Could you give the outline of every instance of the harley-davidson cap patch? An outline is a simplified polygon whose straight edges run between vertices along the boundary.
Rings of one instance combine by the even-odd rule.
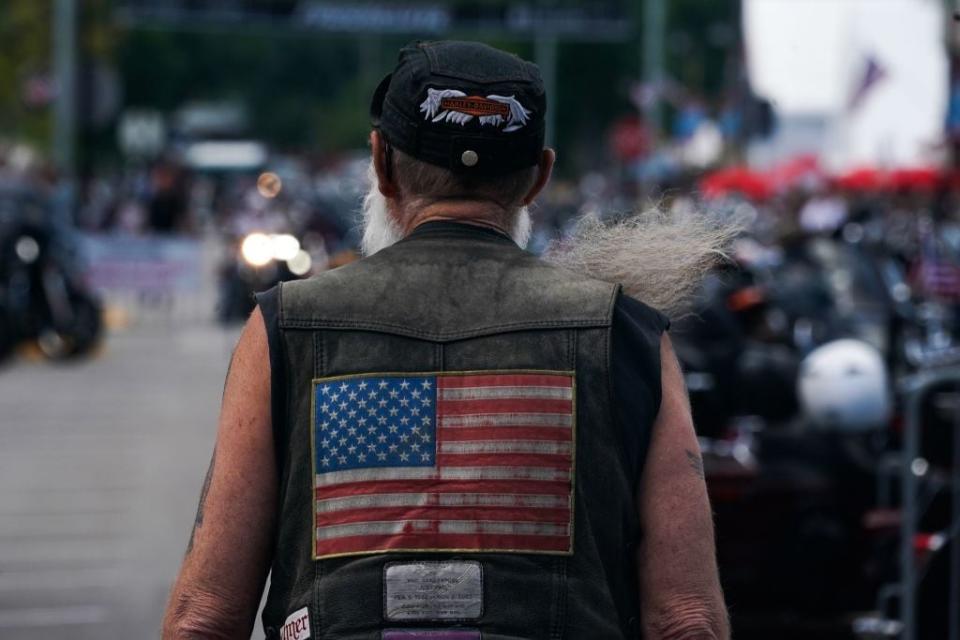
[[[513,95],[505,96],[492,94],[486,96],[468,95],[462,91],[454,89],[438,89],[428,88],[427,97],[420,105],[420,110],[424,115],[424,119],[435,123],[440,122],[454,123],[463,126],[476,119],[481,126],[489,126],[500,128],[504,132],[512,132],[525,126],[531,117],[531,111],[523,106]]]
[[[479,96],[470,96],[463,98],[459,98],[451,97],[442,99],[440,103],[441,109],[447,109],[476,116],[499,115],[505,118],[509,117],[510,111],[509,106],[504,103],[495,101]]]

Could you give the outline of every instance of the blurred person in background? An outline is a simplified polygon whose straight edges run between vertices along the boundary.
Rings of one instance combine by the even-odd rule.
[[[150,176],[151,193],[148,208],[148,219],[151,230],[156,233],[169,234],[185,231],[188,225],[188,196],[187,181],[182,169],[171,162],[164,160],[157,163],[152,170]]]
[[[711,514],[687,398],[663,313],[620,292],[620,286],[553,266],[523,251],[532,227],[527,209],[548,182],[556,155],[543,147],[546,98],[537,66],[477,42],[434,42],[405,46],[395,71],[380,84],[372,101],[371,186],[364,202],[364,259],[307,281],[286,283],[263,294],[240,339],[226,382],[217,440],[191,539],[165,618],[164,638],[248,638],[266,576],[272,575],[262,620],[268,638],[531,638],[727,638],[727,620],[716,568]],[[645,256],[682,247],[651,239]],[[667,299],[673,294],[654,276],[644,278]],[[616,238],[600,250],[617,255]]]

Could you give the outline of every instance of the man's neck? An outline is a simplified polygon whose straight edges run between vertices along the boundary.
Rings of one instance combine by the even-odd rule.
[[[417,227],[427,222],[440,221],[455,222],[493,229],[509,236],[511,231],[503,225],[504,214],[503,210],[493,203],[473,201],[445,201],[427,205],[404,220],[402,226],[402,236],[407,236]]]

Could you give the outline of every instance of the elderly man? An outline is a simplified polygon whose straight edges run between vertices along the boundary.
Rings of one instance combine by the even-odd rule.
[[[364,259],[310,280],[288,283],[262,296],[240,339],[226,382],[218,437],[190,545],[164,621],[164,638],[248,638],[268,569],[272,573],[263,619],[268,638],[487,640],[542,638],[727,638],[726,617],[715,565],[711,514],[682,377],[660,312],[622,294],[618,286],[550,265],[523,251],[530,227],[527,209],[549,180],[555,152],[543,148],[546,99],[537,66],[480,43],[414,43],[401,51],[397,68],[379,85],[372,102],[372,188],[365,201]]]

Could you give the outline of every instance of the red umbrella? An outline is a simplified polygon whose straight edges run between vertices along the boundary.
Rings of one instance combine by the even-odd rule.
[[[839,188],[855,191],[873,191],[882,190],[887,187],[887,177],[884,172],[874,168],[863,167],[852,170],[834,177],[833,181],[835,186]]]
[[[761,201],[767,199],[772,194],[773,190],[769,177],[741,166],[722,169],[707,175],[700,181],[700,189],[706,197],[714,198],[736,193],[744,196],[752,200]]]
[[[931,192],[936,190],[940,185],[943,178],[939,170],[931,167],[925,167],[921,168],[906,168],[896,170],[890,173],[889,181],[891,188],[898,190],[925,192]]]
[[[823,173],[820,167],[818,158],[811,154],[803,154],[775,167],[768,172],[768,177],[773,186],[780,191],[799,186],[804,186],[811,181],[820,181],[823,177]]]

